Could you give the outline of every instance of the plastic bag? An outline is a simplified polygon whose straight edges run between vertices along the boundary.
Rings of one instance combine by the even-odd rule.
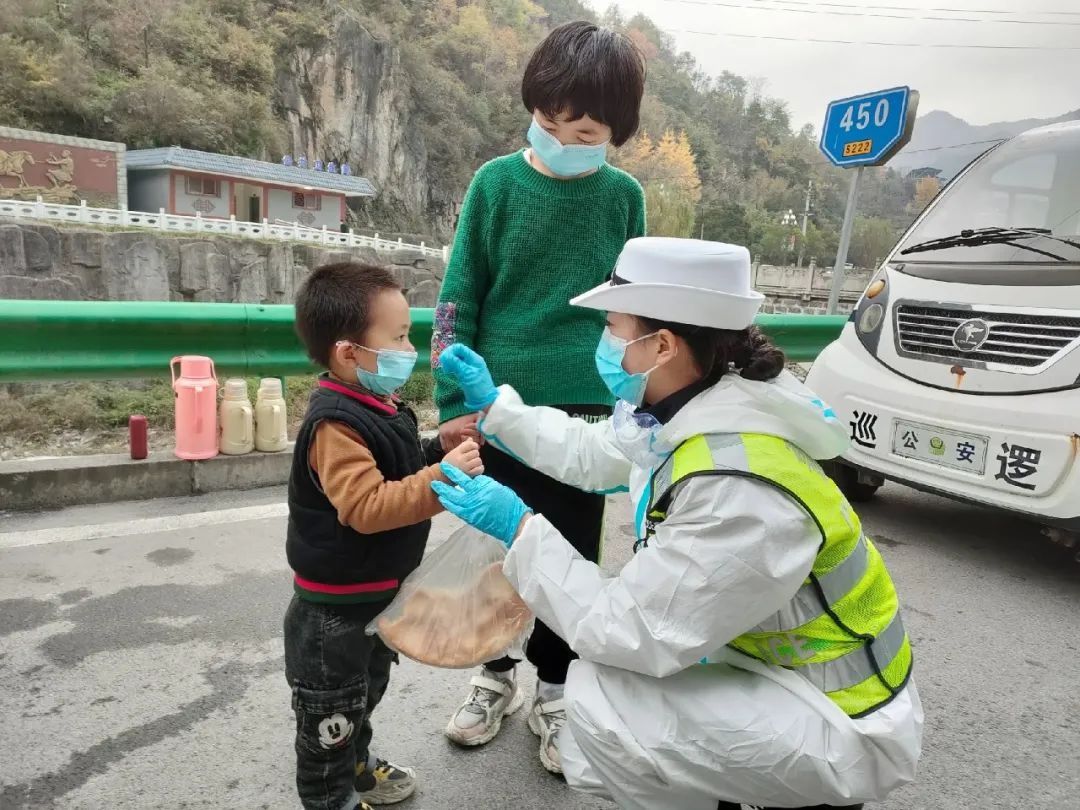
[[[507,655],[522,658],[521,649],[532,631],[533,615],[501,571],[506,551],[498,540],[469,526],[463,526],[438,548],[426,556],[417,568],[405,579],[393,601],[367,628],[367,634],[378,634],[390,648],[416,661],[437,667],[459,669],[471,668]]]

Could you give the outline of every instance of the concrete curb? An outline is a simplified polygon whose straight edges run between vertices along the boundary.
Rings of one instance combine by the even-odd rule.
[[[0,462],[0,511],[30,511],[91,504],[190,496],[220,491],[252,489],[287,484],[290,473],[294,446],[291,442],[287,450],[276,453],[252,453],[241,456],[220,455],[207,461],[190,462],[178,459],[169,452],[152,453],[147,460],[135,461],[122,454],[43,458]],[[422,431],[425,438],[437,436],[436,431]]]
[[[275,453],[252,453],[241,456],[219,456],[206,461],[183,461],[166,452],[153,454],[146,460],[133,461],[126,455],[103,455],[49,458],[0,462],[0,510],[27,511],[89,504],[187,496],[225,490],[249,489],[285,484],[288,480],[293,456],[291,443],[286,451]]]

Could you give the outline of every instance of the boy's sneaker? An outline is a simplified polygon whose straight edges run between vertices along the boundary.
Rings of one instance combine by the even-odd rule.
[[[565,700],[559,699],[544,703],[539,697],[534,702],[528,720],[529,729],[541,739],[539,753],[541,762],[548,771],[554,774],[562,774],[561,759],[557,745],[557,736],[566,723],[566,715]]]
[[[524,697],[514,676],[506,674],[492,672],[486,669],[471,679],[472,692],[450,721],[445,732],[450,740],[460,745],[470,747],[481,746],[491,741],[499,732],[504,717],[511,715],[521,707]]]
[[[415,772],[409,768],[401,768],[381,759],[376,759],[373,765],[359,764],[356,769],[355,789],[359,792],[361,800],[361,810],[368,805],[387,805],[399,803],[411,796],[416,790]]]

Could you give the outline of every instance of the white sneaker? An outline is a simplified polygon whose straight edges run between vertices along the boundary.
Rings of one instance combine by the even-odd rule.
[[[374,759],[370,762],[357,765],[354,786],[360,796],[361,801],[376,806],[397,804],[412,796],[417,787],[416,774],[412,768],[400,767],[381,759]]]
[[[566,723],[566,705],[564,699],[559,699],[545,703],[538,697],[533,704],[528,720],[529,729],[540,738],[539,757],[545,769],[554,774],[562,774],[561,759],[557,745],[557,736]]]
[[[472,691],[446,727],[446,735],[451,741],[466,747],[482,746],[493,740],[500,730],[503,718],[516,712],[522,705],[524,697],[515,678],[483,669],[480,675],[471,678]]]

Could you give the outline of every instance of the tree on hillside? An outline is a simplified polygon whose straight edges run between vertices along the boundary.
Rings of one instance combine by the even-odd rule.
[[[885,219],[898,228],[906,226],[911,218],[907,208],[915,188],[914,183],[888,167],[865,169],[860,187],[858,201],[858,212],[864,216]]]
[[[751,247],[751,225],[744,207],[738,203],[729,202],[715,206],[703,207],[698,223],[698,235],[707,240],[723,242]]]
[[[522,146],[529,116],[520,103],[520,77],[531,50],[553,26],[599,16],[580,0],[144,0],[3,0],[0,4],[0,104],[6,123],[26,128],[126,142],[134,147],[174,144],[275,160],[286,149],[286,96],[309,79],[294,75],[346,25],[371,33],[378,56],[360,65],[394,64],[393,76],[359,76],[358,81],[393,81],[394,104],[357,113],[388,118],[376,123],[410,149],[364,156],[368,159],[424,161],[413,168],[426,176],[432,211],[406,211],[394,203],[395,188],[384,188],[376,225],[397,230],[403,216],[429,221],[454,208],[479,164]],[[794,131],[785,104],[765,94],[763,84],[728,72],[711,77],[651,19],[608,12],[602,20],[629,35],[649,62],[640,129],[653,135],[675,133],[668,142],[652,140],[641,170],[651,170],[651,230],[683,234],[716,228],[734,241],[747,233],[731,205],[741,208],[752,233],[765,234],[768,221],[790,208],[801,212],[808,181],[814,181],[814,223],[830,240],[840,227],[850,176],[826,163],[810,127]],[[885,169],[866,173],[859,211],[899,229],[912,219],[908,207],[921,208],[927,191],[914,204],[915,183]],[[674,160],[675,170],[648,169]],[[312,109],[314,126],[322,111]]]
[[[937,195],[940,191],[942,187],[941,181],[936,177],[926,176],[916,180],[915,185],[914,195],[908,207],[908,211],[913,217],[918,216]]]
[[[824,264],[830,266],[834,265],[838,242],[838,234],[835,230],[819,228],[815,223],[811,222],[808,226],[807,234],[803,242],[804,248],[804,257],[815,260],[819,265]]]
[[[888,221],[878,218],[857,216],[854,223],[848,257],[848,261],[861,268],[872,268],[885,257],[896,241],[898,234],[896,230]]]
[[[637,178],[645,189],[649,235],[690,237],[695,220],[695,208],[701,198],[701,184],[693,152],[685,132],[676,135],[668,130],[659,141],[654,142],[646,132],[638,137],[619,154],[618,161],[623,168]]]
[[[543,0],[541,4],[547,13],[549,25],[553,28],[568,22],[580,20],[595,20],[595,14],[584,4],[578,0]]]
[[[74,0],[60,4],[35,0],[5,0],[0,11],[0,105],[9,121],[32,129],[125,142],[134,147],[178,144],[199,149],[259,156],[280,144],[281,122],[274,117],[275,49],[282,41],[269,1],[257,0]],[[307,13],[318,21],[319,11]]]

